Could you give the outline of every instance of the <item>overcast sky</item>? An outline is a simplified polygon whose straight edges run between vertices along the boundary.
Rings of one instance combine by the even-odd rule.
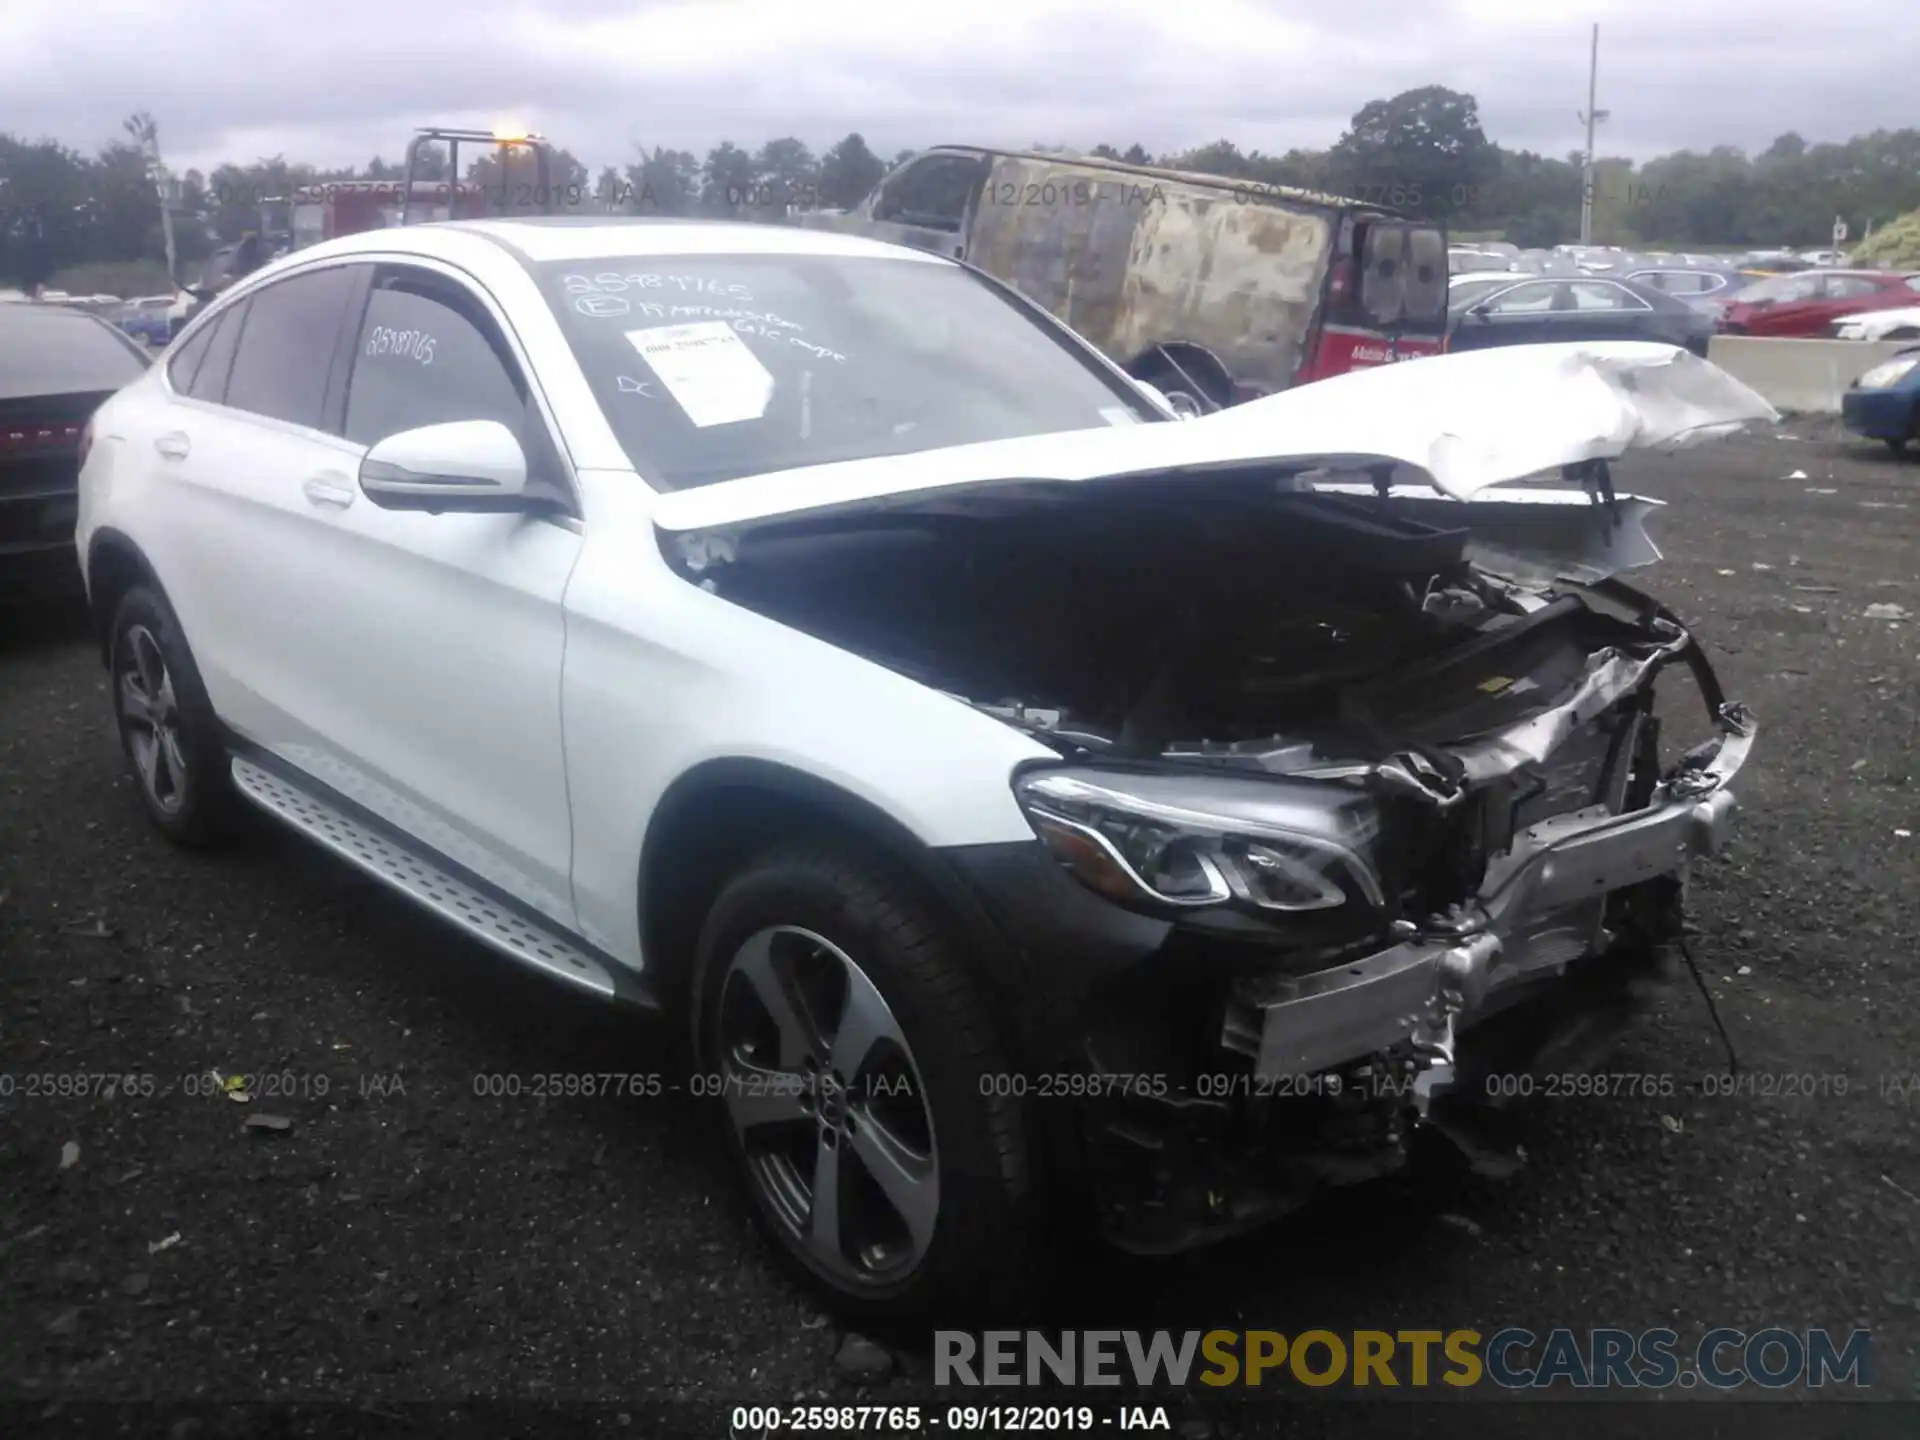
[[[89,152],[117,134],[124,114],[143,107],[158,117],[165,156],[176,170],[275,154],[332,166],[400,156],[414,126],[521,118],[593,167],[630,161],[636,143],[704,151],[723,137],[749,146],[792,133],[818,149],[857,129],[879,153],[940,142],[1144,145],[1157,154],[1222,138],[1265,151],[1329,146],[1366,101],[1435,81],[1476,95],[1487,134],[1505,146],[1559,155],[1581,147],[1590,22],[1600,22],[1601,153],[1636,157],[1730,142],[1756,151],[1788,128],[1816,141],[1920,123],[1920,24],[1882,0],[1589,0],[1585,7],[1520,0],[1086,0],[469,0],[458,6],[372,0],[0,0],[0,132],[50,137]]]

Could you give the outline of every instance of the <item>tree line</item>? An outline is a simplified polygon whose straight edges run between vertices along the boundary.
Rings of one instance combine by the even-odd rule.
[[[1223,139],[1183,152],[1152,155],[1141,146],[1096,145],[1091,153],[1114,160],[1201,171],[1264,186],[1296,186],[1408,209],[1445,222],[1453,232],[1543,247],[1577,239],[1585,178],[1580,153],[1556,157],[1502,147],[1484,135],[1474,96],[1429,85],[1364,105],[1332,147],[1266,154]],[[1730,146],[1671,154],[1640,164],[1603,158],[1595,166],[1592,230],[1598,243],[1685,248],[1824,244],[1840,216],[1855,237],[1920,207],[1920,129],[1909,128],[1816,145],[1789,131],[1755,156]],[[465,166],[464,180],[486,187],[503,210],[558,208],[582,212],[769,219],[795,208],[852,207],[910,150],[885,161],[855,132],[818,154],[797,137],[778,137],[752,150],[725,139],[706,152],[645,147],[626,165],[591,169],[566,149],[555,149],[544,182],[516,156],[505,171],[491,150]],[[153,120],[141,114],[91,157],[50,140],[0,134],[0,284],[33,285],[66,266],[163,258],[160,204],[152,167]],[[259,223],[261,202],[334,180],[400,180],[405,166],[376,156],[364,166],[328,169],[275,157],[179,175],[175,205],[177,257],[183,269]],[[430,151],[418,179],[449,180],[446,154]]]

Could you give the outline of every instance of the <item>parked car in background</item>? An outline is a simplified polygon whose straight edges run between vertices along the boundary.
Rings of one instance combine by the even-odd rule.
[[[82,310],[58,305],[0,305],[0,600],[77,591],[82,578],[74,557],[77,481],[86,454],[85,425],[97,407],[127,383],[141,377],[149,362],[145,351],[115,326]]]
[[[803,228],[861,234],[965,259],[1083,335],[1132,375],[1211,410],[1353,370],[1438,352],[1445,332],[1448,265],[1444,228],[1414,214],[1343,196],[1099,158],[944,145],[915,155],[888,173],[856,210],[843,214],[808,212],[795,217]]]
[[[1591,275],[1583,277],[1533,277],[1473,298],[1452,308],[1448,347],[1451,352],[1506,345],[1591,340],[1641,340],[1676,345],[1704,357],[1713,331],[1712,317],[1663,292],[1616,277]]]
[[[1846,251],[1835,249],[1817,249],[1801,252],[1799,257],[1813,265],[1821,267],[1839,267],[1847,265],[1850,257]]]
[[[1882,440],[1896,455],[1920,437],[1920,346],[1904,351],[1861,374],[1842,395],[1842,421],[1848,429],[1863,436]]]
[[[1831,321],[1857,313],[1912,305],[1920,294],[1920,274],[1858,270],[1815,270],[1765,279],[1732,294],[1719,312],[1719,327],[1723,333],[1769,337],[1824,337]]]
[[[1831,322],[1827,331],[1832,338],[1866,341],[1920,340],[1920,305],[1865,312]]]

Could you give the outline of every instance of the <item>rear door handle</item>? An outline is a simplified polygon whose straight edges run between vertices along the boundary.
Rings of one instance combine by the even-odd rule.
[[[170,432],[155,438],[155,448],[163,458],[177,460],[186,458],[190,451],[189,437],[184,432]]]
[[[332,474],[325,473],[308,478],[304,483],[303,490],[310,502],[316,505],[343,509],[353,504],[354,492],[350,486],[342,482],[342,478]]]

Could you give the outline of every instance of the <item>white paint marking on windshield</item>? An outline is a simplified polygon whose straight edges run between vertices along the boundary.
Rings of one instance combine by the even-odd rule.
[[[595,318],[613,318],[630,314],[631,304],[623,297],[615,295],[581,294],[574,299],[574,307],[579,314]]]
[[[637,394],[649,398],[656,398],[651,382],[643,382],[623,374],[616,377],[617,388],[620,392]]]

